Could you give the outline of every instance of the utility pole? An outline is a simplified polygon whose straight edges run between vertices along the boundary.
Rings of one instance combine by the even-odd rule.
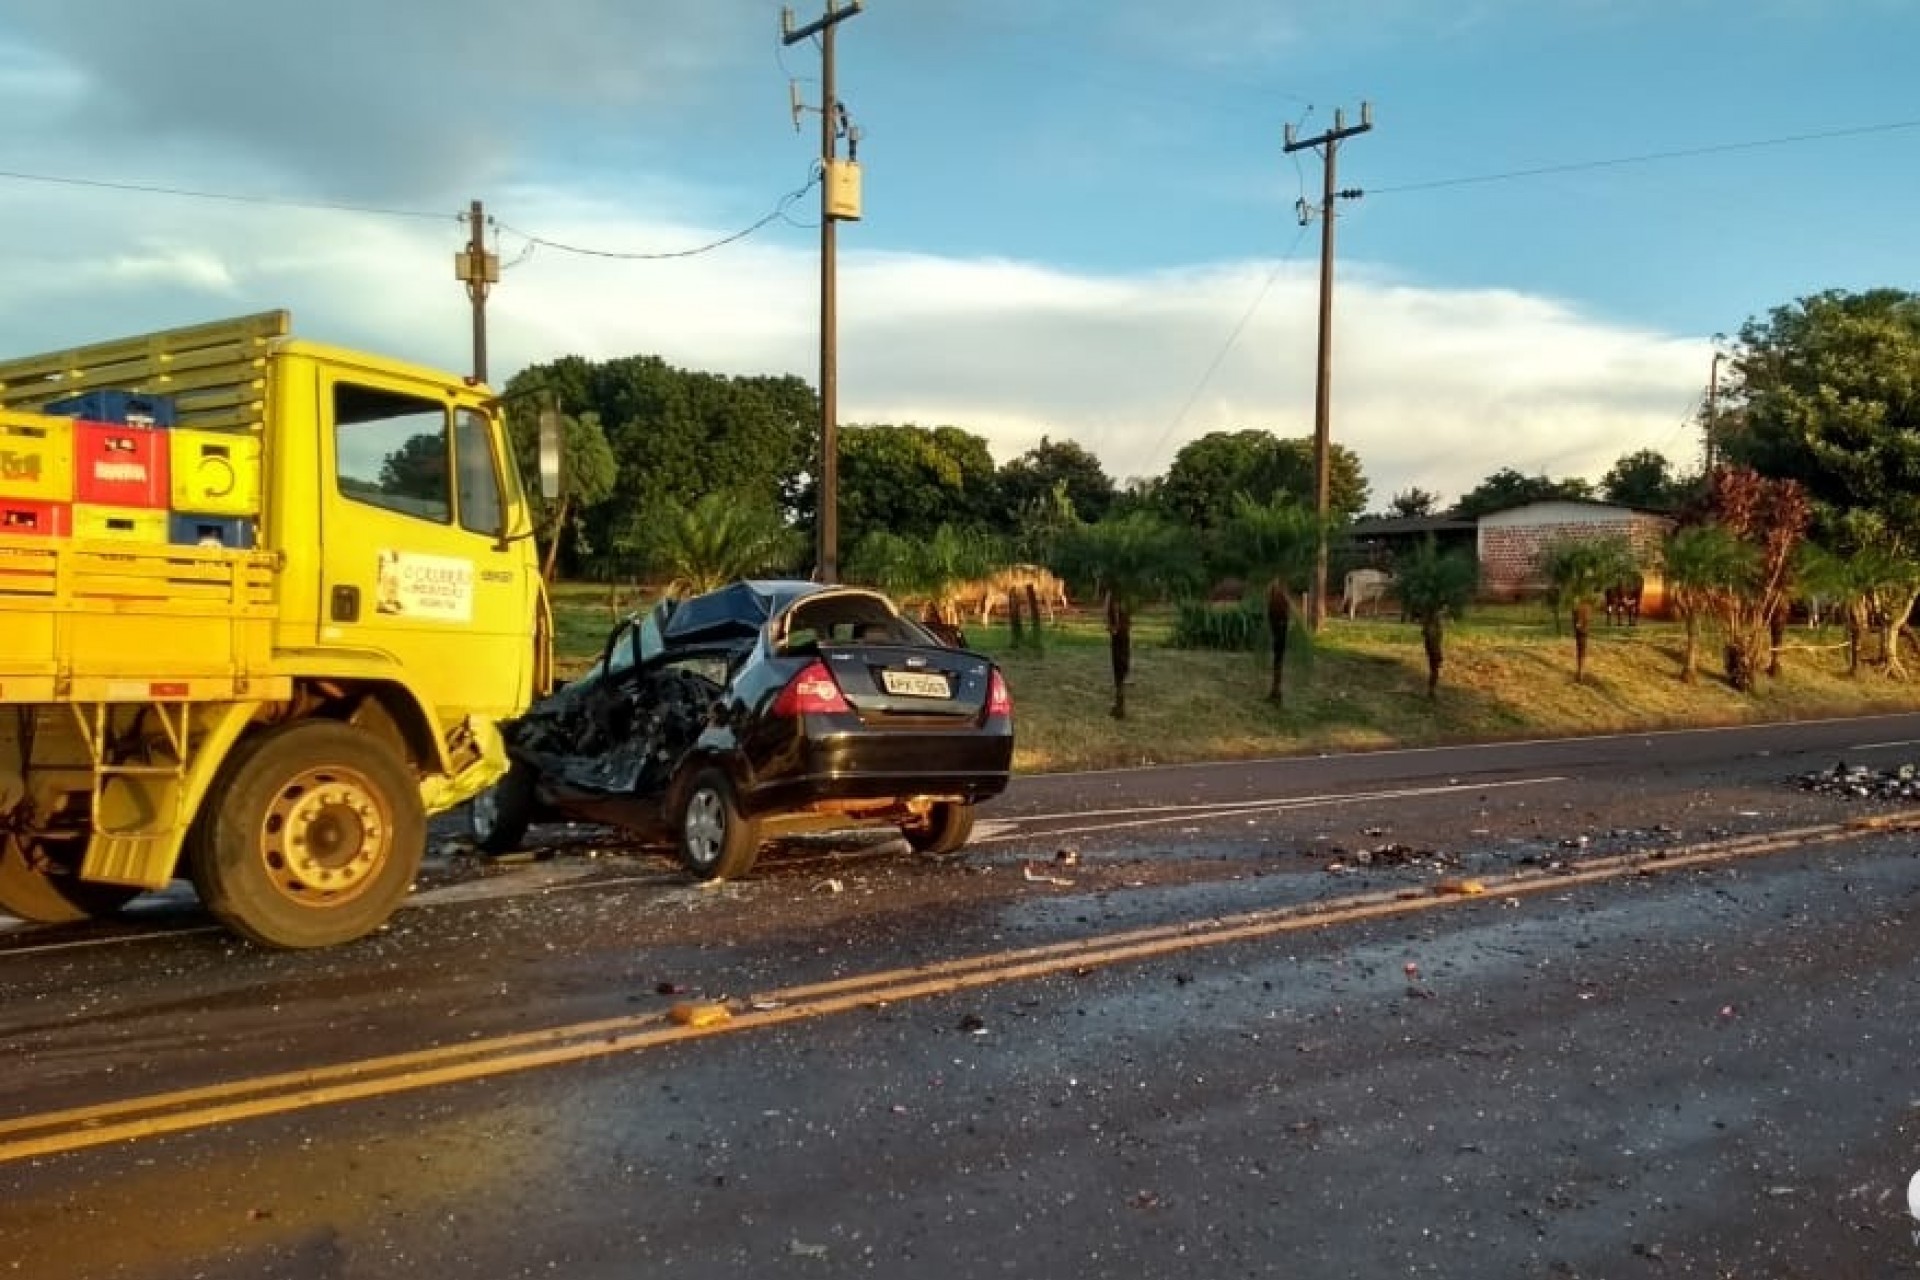
[[[1716,465],[1716,446],[1718,438],[1718,418],[1717,405],[1719,380],[1718,370],[1725,354],[1717,349],[1713,354],[1707,391],[1707,410],[1704,436],[1705,471],[1710,474]]]
[[[1342,110],[1336,109],[1333,128],[1315,137],[1299,140],[1291,123],[1285,127],[1284,148],[1286,154],[1309,148],[1323,148],[1324,187],[1322,204],[1314,211],[1302,200],[1297,204],[1302,227],[1316,211],[1322,220],[1315,426],[1315,506],[1318,528],[1313,590],[1309,608],[1310,626],[1316,633],[1323,627],[1326,615],[1331,455],[1330,423],[1332,316],[1335,210],[1335,198],[1359,199],[1359,189],[1336,191],[1336,158],[1339,141],[1372,130],[1370,104],[1362,102],[1360,124],[1348,127]]]
[[[786,46],[819,35],[822,60],[821,143],[820,316],[819,391],[821,410],[817,529],[817,571],[820,581],[832,584],[838,580],[837,336],[836,225],[840,219],[857,220],[860,216],[860,191],[857,158],[858,131],[851,127],[836,92],[835,33],[838,23],[862,11],[864,0],[851,0],[845,8],[828,0],[822,17],[795,29],[791,8],[782,9],[782,38]],[[849,140],[849,160],[837,159],[837,139],[844,130]],[[795,89],[792,104],[796,132],[800,126],[801,103]]]
[[[499,281],[498,256],[485,249],[485,220],[482,201],[472,200],[467,218],[470,233],[467,247],[455,254],[455,278],[464,282],[472,307],[473,379],[477,384],[487,381],[487,345],[485,307],[490,287]]]

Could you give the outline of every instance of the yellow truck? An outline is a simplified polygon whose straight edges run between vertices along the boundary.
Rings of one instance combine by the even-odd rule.
[[[116,912],[135,896],[185,876],[218,919],[255,942],[288,949],[338,944],[379,928],[409,892],[424,855],[427,819],[488,787],[507,767],[497,722],[515,717],[551,684],[551,616],[501,402],[460,376],[295,338],[286,312],[273,312],[0,362],[0,912],[33,921],[69,921]],[[543,453],[543,481],[558,472]]]

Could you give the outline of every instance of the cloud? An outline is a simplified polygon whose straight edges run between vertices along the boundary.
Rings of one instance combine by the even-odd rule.
[[[39,77],[60,77],[64,142],[152,160],[154,144],[212,155],[243,154],[337,196],[396,199],[439,195],[456,183],[472,189],[506,174],[562,112],[637,111],[667,101],[694,105],[719,88],[715,68],[765,54],[771,24],[748,30],[732,7],[701,0],[562,0],[533,6],[516,0],[469,0],[459,5],[349,0],[306,6],[276,5],[268,18],[256,0],[87,0],[12,0],[0,25],[0,49],[10,45]]]
[[[1137,273],[1083,273],[1013,260],[862,251],[855,228],[841,237],[839,394],[842,421],[950,423],[985,434],[1002,462],[1050,435],[1086,444],[1116,479],[1164,473],[1181,444],[1209,431],[1255,427],[1297,437],[1312,434],[1318,281],[1312,263],[1224,262]],[[1443,291],[1402,282],[1359,263],[1344,263],[1337,298],[1333,437],[1359,453],[1378,506],[1411,484],[1456,497],[1499,468],[1596,478],[1621,455],[1646,446],[1690,462],[1695,440],[1685,421],[1710,359],[1705,342],[1609,324],[1556,301],[1509,291]],[[300,332],[464,372],[469,366],[470,308],[450,265],[463,236],[458,225],[153,200],[135,241],[109,254],[44,246],[114,240],[98,201],[37,187],[15,203],[27,226],[0,259],[14,304],[0,314],[0,351],[24,353],[277,306],[291,306]],[[540,250],[507,270],[489,306],[491,371],[497,384],[527,364],[573,353],[599,359],[648,352],[688,368],[817,377],[818,261],[809,233],[770,231],[719,252],[683,260],[628,264]],[[530,219],[554,240],[641,246],[695,245],[729,229],[631,220],[610,208],[523,190]],[[1229,348],[1227,342],[1257,296],[1262,300]]]

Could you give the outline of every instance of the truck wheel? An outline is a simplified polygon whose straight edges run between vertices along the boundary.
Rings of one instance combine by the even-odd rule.
[[[475,846],[487,854],[502,855],[518,850],[533,819],[537,803],[537,773],[532,767],[515,760],[500,781],[473,799],[468,806],[469,831]]]
[[[239,744],[223,768],[188,844],[190,875],[204,904],[231,929],[263,945],[290,949],[329,946],[363,936],[387,920],[408,891],[424,855],[425,817],[418,785],[407,765],[381,740],[332,720],[307,720],[276,728]]]
[[[903,827],[903,835],[911,847],[918,852],[934,855],[943,855],[957,852],[964,847],[972,835],[975,819],[974,806],[963,803],[944,802],[933,805],[925,822]]]
[[[723,770],[709,766],[694,774],[685,791],[679,822],[679,850],[682,863],[689,872],[704,880],[745,877],[756,861],[760,844],[759,823],[741,812],[732,786]]]
[[[23,920],[39,923],[68,923],[112,915],[143,891],[138,888],[83,881],[74,875],[42,869],[31,862],[18,837],[0,837],[0,910]]]

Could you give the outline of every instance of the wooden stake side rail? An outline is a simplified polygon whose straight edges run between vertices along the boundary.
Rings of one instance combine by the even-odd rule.
[[[277,618],[278,552],[0,537],[0,703],[197,701],[272,697],[285,690],[287,680],[267,679]]]
[[[291,317],[286,311],[272,311],[209,324],[161,331],[64,351],[0,361],[0,406],[34,413],[48,403],[89,390],[116,389],[168,396],[176,401],[181,425],[202,429],[263,429],[267,396],[267,354],[275,341],[291,333]]]

